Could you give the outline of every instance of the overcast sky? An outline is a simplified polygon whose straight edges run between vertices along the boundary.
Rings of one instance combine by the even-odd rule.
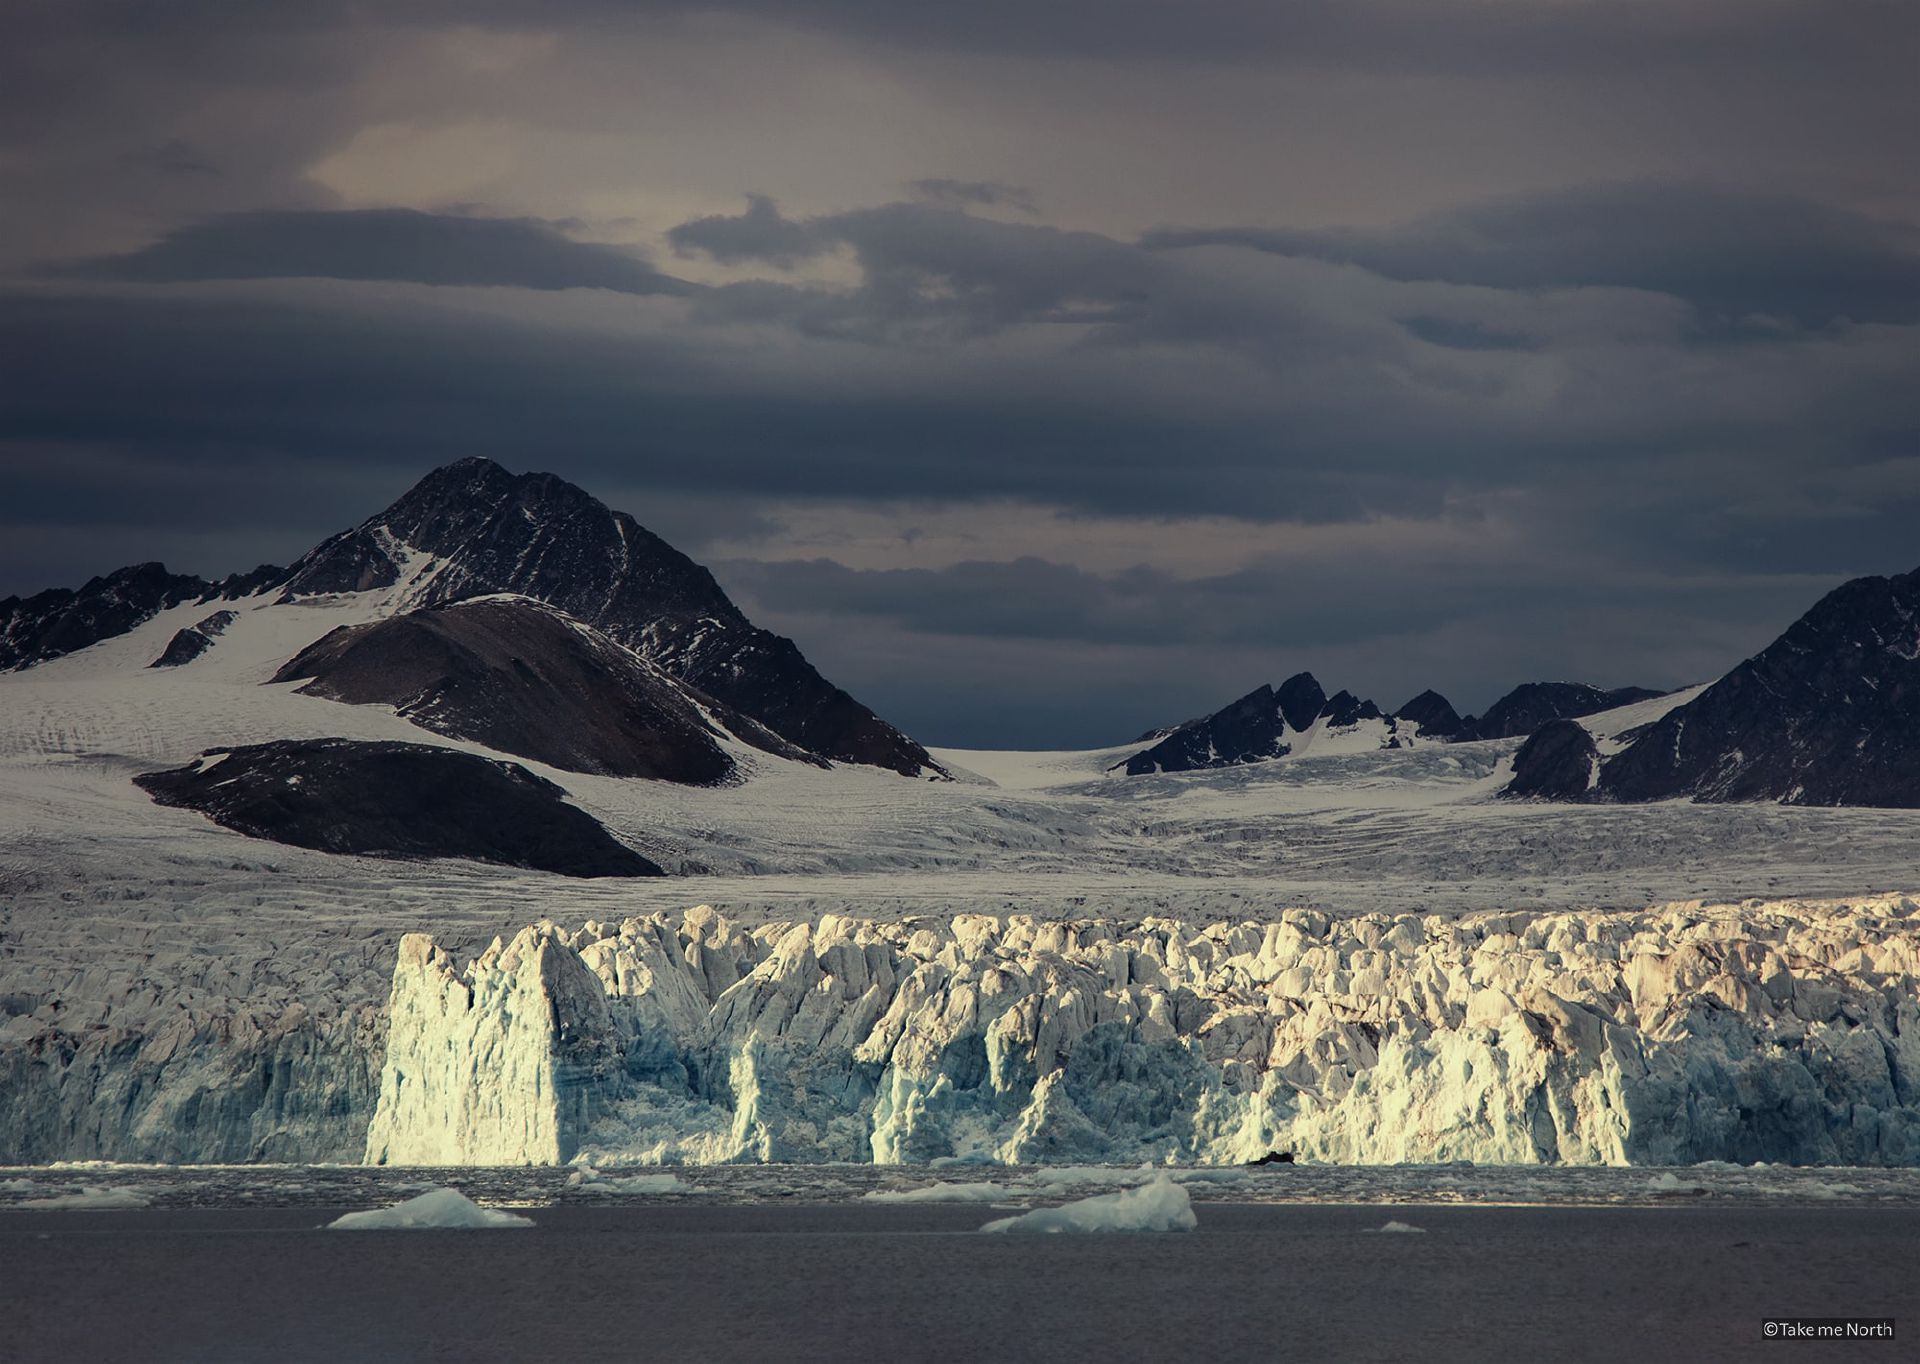
[[[1467,712],[1529,678],[1669,686],[1717,676],[1846,577],[1920,567],[1919,5],[1890,0],[1096,0],[403,3],[27,0],[8,8],[0,82],[0,593],[36,591],[147,558],[208,575],[288,559],[387,503],[430,467],[469,453],[573,479],[710,565],[751,616],[794,637],[825,673],[929,744],[1066,746],[1123,740],[1304,668],[1391,707],[1434,685]]]

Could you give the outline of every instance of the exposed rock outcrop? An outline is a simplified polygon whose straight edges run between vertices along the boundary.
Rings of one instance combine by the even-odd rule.
[[[404,858],[456,857],[585,877],[660,875],[660,867],[615,840],[590,814],[566,802],[562,789],[515,764],[428,745],[321,739],[246,745],[204,755],[185,767],[140,775],[133,780],[159,804],[194,809],[238,833],[328,852]]]
[[[384,704],[421,727],[565,770],[712,785],[734,777],[737,766],[718,740],[723,729],[744,743],[795,761],[822,762],[713,698],[703,696],[594,629],[552,607],[519,596],[471,600],[335,630],[291,659],[271,680],[281,682],[309,679],[300,691],[351,704]]]
[[[213,613],[195,624],[177,631],[164,651],[149,666],[154,668],[183,666],[195,660],[211,648],[217,639],[237,617],[232,610],[222,610]]]
[[[1553,800],[1586,800],[1597,781],[1601,764],[1599,749],[1591,734],[1575,720],[1554,720],[1536,730],[1515,754],[1512,778],[1500,793],[1506,797]]]

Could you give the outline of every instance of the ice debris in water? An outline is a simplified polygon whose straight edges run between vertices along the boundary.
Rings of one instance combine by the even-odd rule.
[[[1187,1190],[1162,1173],[1150,1182],[1121,1192],[1099,1195],[990,1222],[980,1229],[988,1233],[1139,1232],[1193,1230],[1197,1222]]]
[[[375,1229],[466,1229],[527,1227],[535,1225],[531,1219],[501,1210],[482,1207],[452,1188],[438,1188],[390,1207],[346,1214],[329,1224],[330,1229],[360,1230]]]
[[[609,1176],[591,1166],[581,1166],[574,1169],[566,1181],[567,1187],[597,1193],[638,1195],[696,1193],[696,1186],[670,1173],[662,1173],[627,1176]]]
[[[85,1210],[121,1210],[147,1208],[152,1201],[149,1196],[133,1188],[115,1188],[100,1186],[83,1186],[77,1191],[43,1198],[27,1200],[15,1206],[44,1209]],[[20,1181],[30,1186],[30,1181]]]
[[[901,1204],[994,1202],[1016,1192],[1006,1186],[990,1182],[969,1183],[938,1183],[914,1188],[873,1190],[861,1195],[864,1201]]]
[[[1653,1193],[1676,1193],[1697,1194],[1705,1192],[1704,1186],[1683,1181],[1670,1171],[1652,1176],[1647,1182],[1647,1188]]]
[[[1425,1234],[1425,1229],[1399,1220],[1390,1220],[1376,1230],[1380,1233],[1403,1234]]]

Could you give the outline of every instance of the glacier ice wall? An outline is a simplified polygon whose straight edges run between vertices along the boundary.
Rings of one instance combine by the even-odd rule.
[[[283,1007],[192,1011],[182,1001],[160,1001],[130,1024],[94,1019],[65,1026],[49,1004],[36,1003],[36,1010],[0,1018],[0,1162],[21,1163],[92,1159],[173,1163],[319,1162],[357,1159],[381,1074],[382,1011],[372,1004],[318,1016],[298,1001]]]
[[[886,922],[839,918],[742,928],[709,908],[566,930],[543,921],[461,965],[421,934],[403,940],[393,979],[387,1051],[365,1153],[371,1163],[480,1164],[603,1161],[1242,1161],[1279,1148],[1323,1161],[1674,1164],[1704,1160],[1920,1164],[1920,907],[1893,898],[1843,907],[1671,907],[1634,913],[1329,916],[1293,910],[1272,923],[1043,922],[1020,916]]]

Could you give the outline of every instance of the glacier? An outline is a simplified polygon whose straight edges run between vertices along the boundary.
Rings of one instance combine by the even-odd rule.
[[[543,920],[461,962],[423,933],[402,938],[393,975],[384,1054],[364,1152],[368,1164],[467,1165],[773,1162],[1240,1163],[1280,1149],[1317,1162],[1681,1165],[1704,1161],[1887,1165],[1920,1164],[1919,905],[1891,897],[1843,905],[1674,905],[1620,912],[1330,915],[1289,909],[1270,922],[1068,920],[977,914],[884,921],[837,916],[745,926],[708,907],[567,928]]]

